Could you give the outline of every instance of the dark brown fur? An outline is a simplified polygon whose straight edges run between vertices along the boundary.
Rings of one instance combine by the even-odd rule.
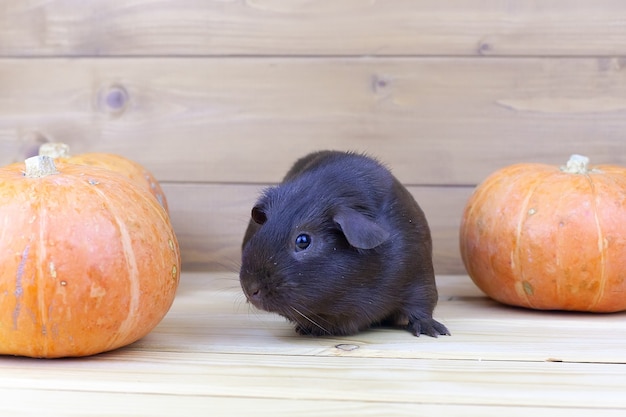
[[[348,335],[378,324],[406,326],[417,337],[420,333],[435,336],[449,333],[446,327],[431,317],[438,299],[432,262],[432,246],[429,228],[423,212],[411,195],[385,167],[375,160],[360,154],[329,151],[322,151],[307,155],[296,162],[279,186],[268,188],[252,210],[252,217],[243,239],[240,281],[247,299],[258,308],[279,314],[294,322],[298,333],[312,335]],[[299,248],[296,239],[303,235],[310,236],[310,245],[304,249]]]

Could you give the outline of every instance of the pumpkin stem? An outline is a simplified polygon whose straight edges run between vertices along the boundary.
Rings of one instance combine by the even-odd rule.
[[[53,158],[44,155],[42,156],[37,156],[31,157],[25,160],[25,177],[30,178],[38,178],[59,173],[54,163]]]
[[[62,143],[52,143],[50,142],[42,144],[39,148],[38,154],[41,155],[48,156],[52,158],[69,158],[70,154],[69,145]]]
[[[589,161],[588,157],[576,154],[573,154],[568,161],[566,165],[561,167],[561,171],[568,173],[575,174],[587,174],[589,171],[588,167]]]

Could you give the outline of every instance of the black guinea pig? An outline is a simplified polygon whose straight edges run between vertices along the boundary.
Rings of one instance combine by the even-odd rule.
[[[426,334],[433,337],[450,334],[445,326],[433,319],[432,314],[438,298],[432,261],[432,246],[429,228],[423,212],[407,189],[378,161],[361,154],[332,151],[321,151],[307,155],[296,162],[279,185],[266,189],[252,210],[251,219],[243,239],[240,283],[249,302],[260,309],[280,314],[296,324],[296,332],[307,335],[350,335],[374,325],[404,326],[415,335]]]

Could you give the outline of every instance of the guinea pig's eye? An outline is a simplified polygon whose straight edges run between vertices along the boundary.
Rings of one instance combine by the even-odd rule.
[[[295,242],[297,250],[304,250],[308,248],[311,243],[311,239],[310,235],[303,233],[296,237],[296,241]]]
[[[251,214],[252,220],[256,223],[260,225],[264,224],[266,222],[267,218],[266,214],[265,213],[261,207],[257,206],[256,206],[252,208]]]

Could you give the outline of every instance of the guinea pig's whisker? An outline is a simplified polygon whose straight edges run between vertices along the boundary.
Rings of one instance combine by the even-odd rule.
[[[239,312],[244,305],[248,310],[248,313],[250,313],[251,309],[250,305],[247,302],[247,300],[243,294],[241,294],[236,296],[233,300],[233,306],[236,312]]]
[[[298,308],[299,308],[301,312],[303,312],[309,316],[307,317],[315,317],[319,322],[324,323],[325,323],[332,326],[332,322],[326,319],[318,314],[314,312],[302,305],[299,305]]]
[[[301,311],[296,308],[292,306],[291,308],[299,315],[306,320],[326,333],[330,333],[329,331],[317,322],[301,312]]]

